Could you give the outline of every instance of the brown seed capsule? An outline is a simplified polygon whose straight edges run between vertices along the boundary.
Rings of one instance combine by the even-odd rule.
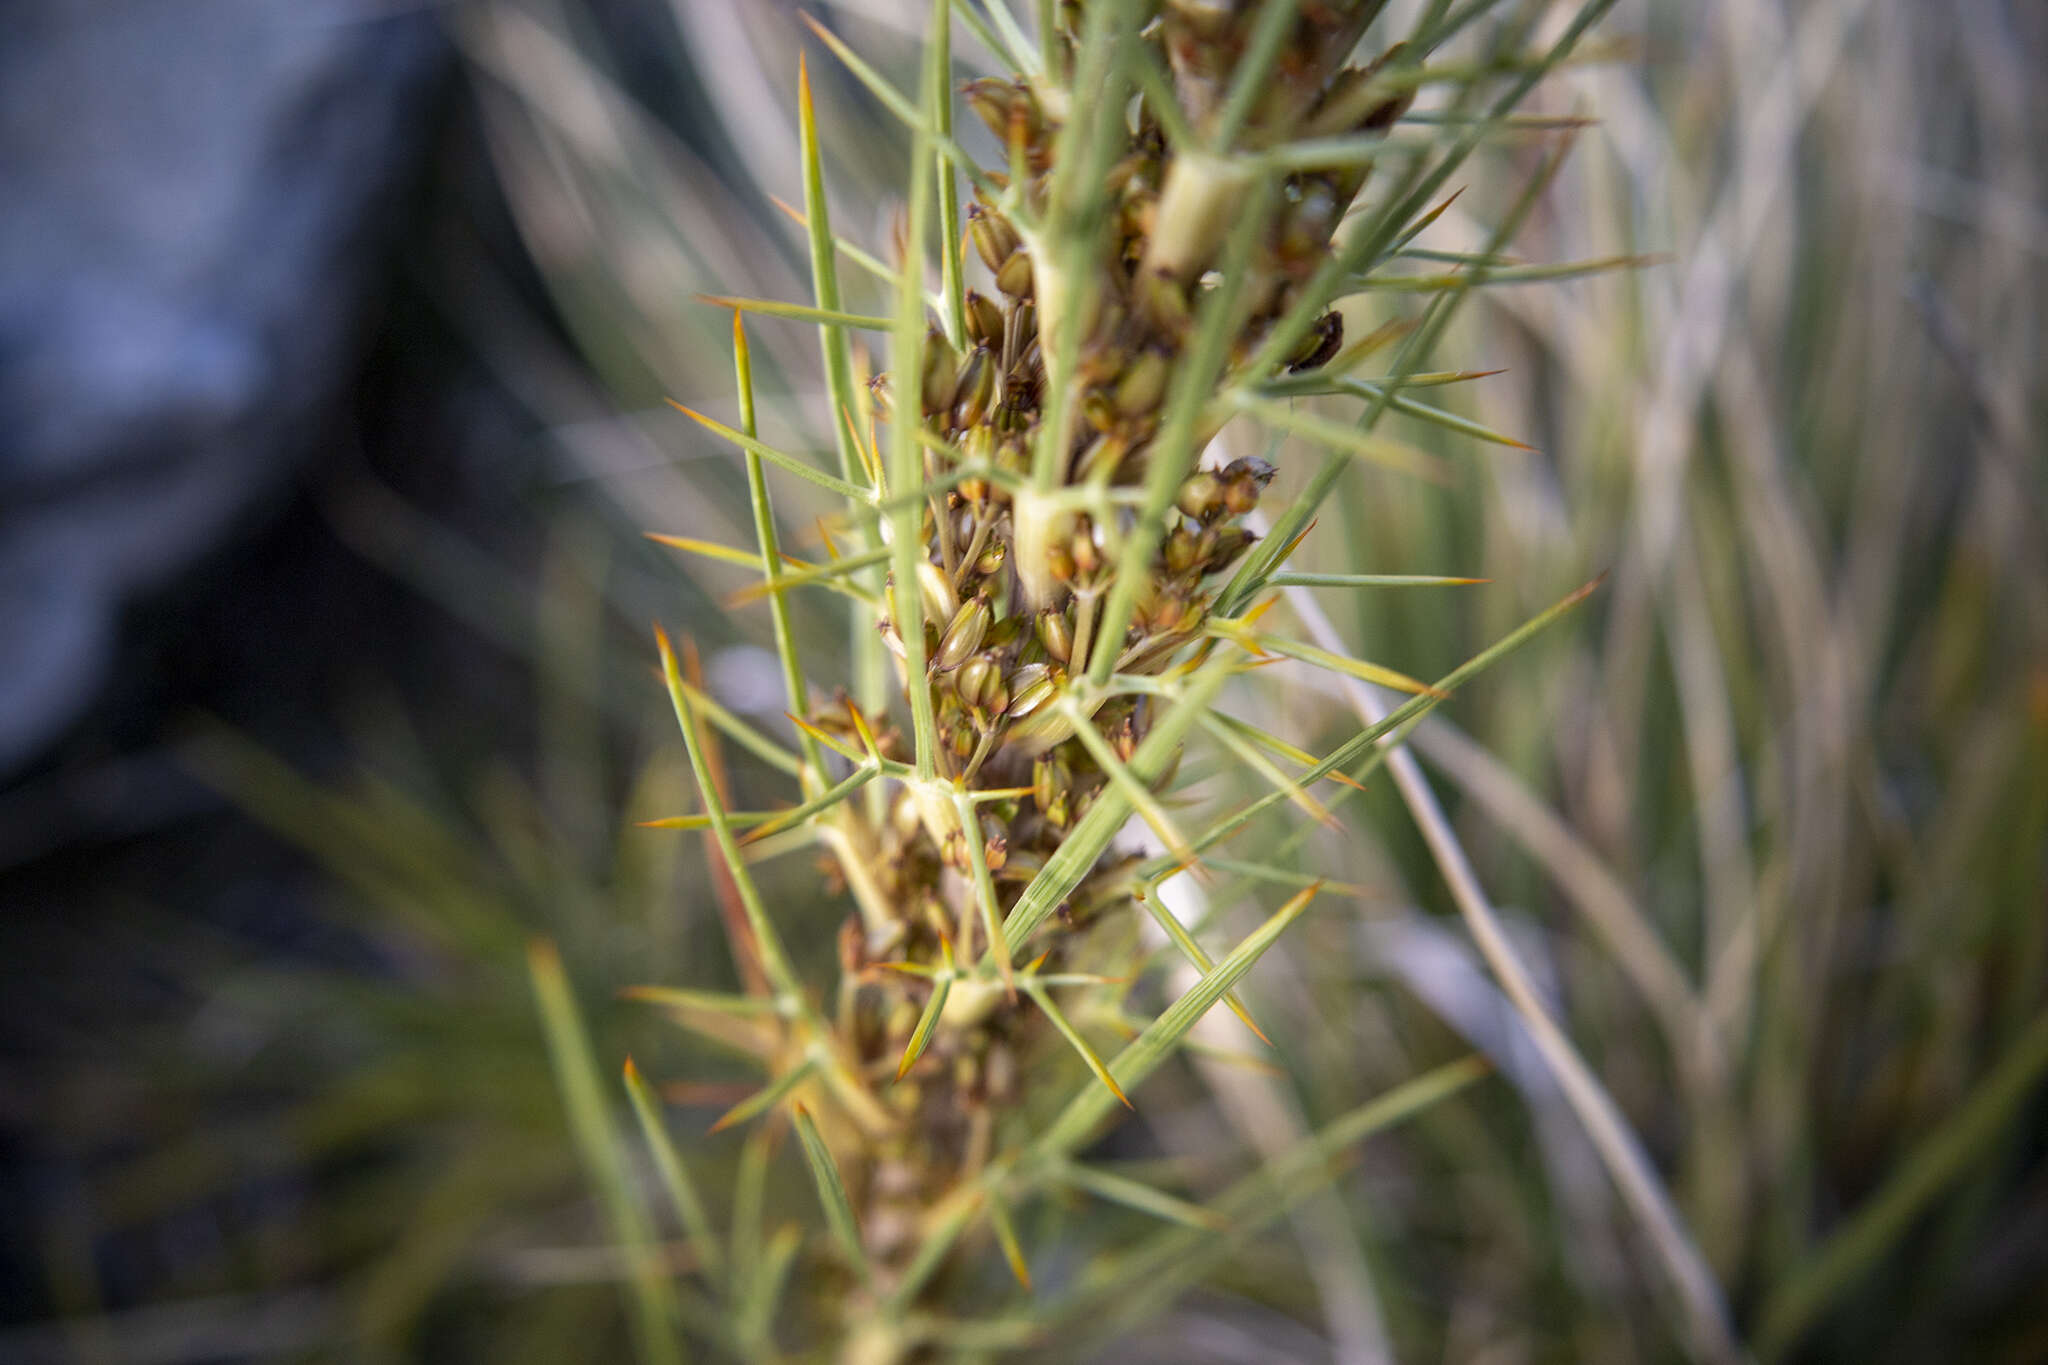
[[[1036,631],[1037,637],[1050,656],[1062,664],[1070,663],[1073,641],[1072,630],[1064,610],[1050,609],[1038,614],[1036,621]]]
[[[1192,474],[1183,482],[1176,499],[1177,508],[1187,516],[1203,522],[1211,521],[1222,514],[1224,508],[1222,483],[1214,473],[1204,470]]]
[[[1276,469],[1270,462],[1255,456],[1236,458],[1222,469],[1222,477],[1227,481],[1246,479],[1253,480],[1261,490],[1275,477]]]
[[[968,209],[968,236],[987,267],[993,272],[999,272],[1019,249],[1022,241],[1015,229],[1001,216],[976,204],[971,204]]]
[[[1008,343],[1014,353],[1020,352],[1037,337],[1036,303],[1024,298],[1013,305],[1009,324],[1010,332]]]
[[[1218,573],[1228,569],[1258,538],[1240,525],[1209,526],[1201,535],[1199,553],[1205,575]]]
[[[1071,582],[1077,571],[1075,559],[1064,544],[1057,542],[1047,547],[1045,552],[1047,569],[1054,580],[1061,583]]]
[[[1003,343],[1006,321],[1002,306],[970,287],[966,292],[964,301],[968,336],[976,344],[996,348]]]
[[[1108,736],[1112,749],[1123,762],[1129,763],[1134,756],[1138,743],[1138,738],[1132,717],[1126,717]]]
[[[1275,473],[1274,465],[1256,457],[1245,457],[1231,462],[1221,473],[1225,505],[1231,515],[1242,516],[1255,508],[1264,489],[1271,481]]]
[[[1147,617],[1148,627],[1158,633],[1167,633],[1176,629],[1187,619],[1189,606],[1188,597],[1178,589],[1172,589],[1161,593],[1152,605]]]
[[[988,868],[991,873],[1000,872],[1007,862],[1008,846],[1007,827],[992,814],[983,814],[980,818],[984,843],[984,852]]]
[[[942,332],[933,327],[928,332],[923,356],[922,387],[923,410],[927,417],[943,413],[952,399],[958,358]]]
[[[1184,525],[1173,529],[1166,538],[1161,551],[1166,570],[1170,575],[1179,576],[1194,568],[1202,559],[1198,537]]]
[[[935,658],[935,666],[942,671],[957,668],[980,647],[990,625],[991,613],[985,597],[978,596],[961,604],[943,634]]]
[[[1017,249],[1001,263],[995,274],[995,282],[998,289],[1007,296],[1017,299],[1030,298],[1033,293],[1033,270],[1029,254]]]
[[[954,426],[965,429],[978,425],[987,411],[995,390],[996,366],[992,352],[986,346],[977,346],[960,367],[953,392],[951,413]]]
[[[1026,664],[1015,670],[1010,678],[1011,698],[1008,715],[1013,719],[1029,715],[1051,700],[1057,692],[1057,683],[1050,666],[1043,664]]]
[[[975,560],[974,569],[976,573],[985,576],[993,575],[999,571],[1007,558],[1006,546],[1000,541],[988,545]]]
[[[993,77],[985,77],[965,82],[960,87],[960,93],[965,102],[999,140],[1005,136],[1015,91],[1009,82]]]
[[[1005,378],[1004,403],[1010,414],[1019,418],[1037,407],[1042,376],[1035,364],[1025,362],[1014,366]]]

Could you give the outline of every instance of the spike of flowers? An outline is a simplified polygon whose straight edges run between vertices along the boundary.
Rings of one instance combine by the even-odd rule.
[[[910,211],[893,266],[834,238],[828,225],[806,74],[800,98],[807,223],[818,290],[814,304],[714,297],[714,305],[818,326],[827,364],[838,473],[755,437],[748,390],[741,431],[677,404],[698,425],[762,463],[844,497],[861,549],[785,569],[757,476],[755,552],[660,536],[675,548],[759,567],[776,611],[785,587],[839,587],[895,662],[895,698],[856,678],[861,703],[821,700],[793,720],[805,749],[796,802],[780,814],[707,812],[656,824],[712,828],[741,888],[777,995],[770,1009],[724,1018],[725,998],[645,991],[642,997],[763,1033],[778,1074],[719,1120],[719,1127],[791,1109],[825,1204],[864,1282],[846,1297],[843,1359],[898,1361],[915,1346],[904,1316],[939,1284],[948,1258],[979,1253],[963,1232],[985,1209],[1006,1260],[1029,1287],[1008,1202],[1068,1183],[1196,1227],[1211,1216],[1183,1200],[1067,1162],[1215,1003],[1244,1015],[1233,991],[1322,883],[1270,872],[1302,888],[1218,963],[1143,885],[1115,840],[1134,813],[1151,825],[1176,865],[1191,865],[1220,835],[1188,840],[1165,811],[1184,738],[1202,733],[1317,820],[1334,818],[1309,786],[1343,771],[1211,709],[1226,681],[1256,664],[1293,660],[1416,694],[1416,715],[1449,691],[1254,628],[1259,586],[1307,531],[1311,502],[1257,555],[1248,522],[1276,471],[1266,460],[1207,453],[1225,422],[1246,415],[1281,435],[1439,478],[1443,462],[1371,429],[1387,406],[1480,439],[1508,440],[1396,392],[1471,376],[1420,371],[1431,327],[1399,318],[1348,344],[1337,295],[1432,283],[1376,273],[1429,224],[1441,184],[1531,85],[1526,66],[1477,77],[1515,86],[1488,105],[1459,104],[1395,139],[1429,49],[1488,7],[1482,2],[1361,62],[1353,59],[1385,0],[1091,0],[1039,6],[1050,26],[1035,49],[1015,42],[1004,5],[989,7],[1024,74],[971,81],[958,93],[1004,150],[1000,170],[971,164],[945,105],[949,0],[938,0],[916,101],[815,24],[817,35],[913,135]],[[800,993],[738,858],[739,844],[802,826],[815,832],[859,904],[841,934],[842,1008],[828,1021]],[[1203,978],[1113,1060],[1100,1059],[1066,1012],[1120,1018],[1148,914]],[[1025,1080],[1075,1063],[1086,1072],[1055,1124],[1034,1133],[1024,1121]],[[895,285],[890,316],[851,313],[839,306],[835,252]],[[891,365],[858,395],[848,375],[848,330],[888,331]],[[1296,394],[1367,398],[1363,424],[1295,408]],[[1481,580],[1299,574],[1282,581],[1364,586]],[[1352,365],[1399,340],[1397,372],[1371,382],[1348,378]],[[701,698],[666,668],[685,726]],[[1384,192],[1345,225],[1369,182]],[[1291,776],[1261,749],[1310,766]],[[1571,36],[1605,6],[1590,0]]]

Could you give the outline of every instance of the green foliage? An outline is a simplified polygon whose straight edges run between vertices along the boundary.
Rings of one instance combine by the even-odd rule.
[[[1578,592],[1435,686],[1256,625],[1264,582],[1298,543],[1330,480],[1298,496],[1259,555],[1246,522],[1277,470],[1263,460],[1204,457],[1234,417],[1407,471],[1443,475],[1436,459],[1372,430],[1390,409],[1511,445],[1482,426],[1397,396],[1443,323],[1488,267],[1459,274],[1381,382],[1342,387],[1375,344],[1345,347],[1346,311],[1426,222],[1435,192],[1605,8],[1589,3],[1539,57],[1506,63],[1482,118],[1398,141],[1384,135],[1414,103],[1415,73],[1454,28],[1435,10],[1374,61],[1349,64],[1381,6],[1254,6],[1240,13],[1103,0],[1054,13],[1029,72],[966,82],[960,93],[1007,153],[1001,171],[978,166],[956,138],[947,89],[952,5],[937,0],[913,98],[821,25],[813,31],[909,133],[908,205],[887,314],[843,309],[807,71],[798,93],[815,303],[705,298],[733,310],[742,430],[683,410],[744,452],[765,594],[803,754],[795,806],[767,819],[728,811],[697,698],[664,634],[659,651],[706,815],[738,901],[735,953],[759,963],[756,1055],[771,1079],[716,1124],[791,1117],[852,1282],[806,1298],[816,1317],[778,1332],[790,1344],[817,1336],[848,1361],[899,1361],[918,1350],[928,1314],[970,1333],[986,1310],[968,1293],[983,1246],[962,1237],[984,1218],[1017,1280],[1029,1282],[1012,1214],[1065,1187],[1200,1227],[1231,1220],[1147,1185],[1070,1161],[1223,1000],[1250,1025],[1235,989],[1322,888],[1305,885],[1218,961],[1131,873],[1115,842],[1135,814],[1185,876],[1263,806],[1212,809],[1213,833],[1193,842],[1169,810],[1185,744],[1204,737],[1321,817],[1302,787],[1343,768],[1428,706],[1367,729],[1320,761],[1251,726],[1250,733],[1309,765],[1299,780],[1264,756],[1218,705],[1255,665],[1284,657],[1435,702],[1583,598]],[[764,463],[845,498],[838,524],[863,544],[848,565],[887,564],[881,592],[853,597],[854,635],[882,638],[894,660],[894,685],[815,705],[782,588],[786,576]],[[801,837],[828,854],[857,905],[841,932],[837,1009],[817,1010],[750,871],[737,829]],[[760,440],[744,313],[818,323],[842,475]],[[1109,1061],[1088,1037],[1087,1019],[1114,1014],[1145,975],[1149,952],[1131,932],[1136,899],[1198,976]],[[1362,421],[1315,415],[1265,391],[1283,376],[1322,379],[1322,392],[1366,398]],[[888,330],[888,366],[859,394],[848,390],[849,330]],[[1503,246],[1558,162],[1551,159],[1494,236]],[[1063,1100],[1055,1041],[1092,1076]],[[669,544],[739,563],[747,554],[665,535]],[[935,198],[939,297],[927,293]],[[966,284],[974,257],[987,272],[984,294]],[[959,177],[973,190],[960,233]]]

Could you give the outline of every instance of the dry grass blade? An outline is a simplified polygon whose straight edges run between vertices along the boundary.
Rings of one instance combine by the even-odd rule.
[[[1650,1239],[1686,1308],[1688,1333],[1695,1350],[1706,1360],[1734,1365],[1743,1355],[1720,1287],[1639,1142],[1607,1092],[1551,1014],[1493,910],[1460,843],[1412,755],[1397,747],[1389,752],[1387,765],[1483,957],[1520,1015],[1615,1182]],[[1332,648],[1342,645],[1333,628],[1304,589],[1288,589],[1296,610],[1314,636]],[[1367,726],[1384,722],[1389,714],[1367,687],[1347,683],[1352,705]]]

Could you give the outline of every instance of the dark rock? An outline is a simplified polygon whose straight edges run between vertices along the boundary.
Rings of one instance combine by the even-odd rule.
[[[351,378],[367,283],[389,245],[388,207],[418,161],[429,104],[452,62],[431,8],[238,0],[127,3],[42,0],[9,6],[0,63],[0,453],[0,778],[22,766],[82,712],[105,682],[125,604],[160,587],[281,495],[299,466],[322,449],[323,421]]]

